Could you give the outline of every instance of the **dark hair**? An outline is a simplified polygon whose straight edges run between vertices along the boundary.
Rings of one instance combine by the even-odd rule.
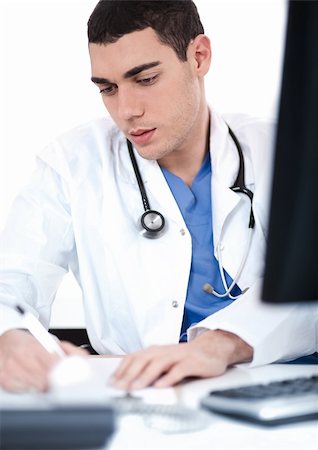
[[[187,61],[187,49],[191,39],[204,32],[196,6],[192,0],[123,0],[100,0],[93,11],[88,22],[88,39],[90,43],[103,44],[116,42],[123,35],[150,27],[155,31],[160,41],[165,44],[173,48],[180,60]]]

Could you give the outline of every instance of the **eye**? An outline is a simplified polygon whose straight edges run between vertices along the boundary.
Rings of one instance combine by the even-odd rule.
[[[100,94],[108,96],[114,95],[116,91],[117,88],[116,85],[109,85],[101,89],[100,90]]]
[[[145,85],[145,86],[154,84],[157,80],[158,79],[158,75],[153,75],[155,76],[151,76],[147,77],[137,80],[137,83],[140,84]]]

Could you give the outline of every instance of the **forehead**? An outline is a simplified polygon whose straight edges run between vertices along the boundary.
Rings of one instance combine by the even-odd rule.
[[[106,44],[99,44],[89,43],[89,50],[93,76],[106,76],[105,72],[110,73],[122,74],[133,67],[141,65],[150,61],[159,60],[171,64],[178,61],[175,51],[169,46],[162,43],[157,36],[153,29],[149,28],[143,30],[130,33],[123,36],[114,43]]]

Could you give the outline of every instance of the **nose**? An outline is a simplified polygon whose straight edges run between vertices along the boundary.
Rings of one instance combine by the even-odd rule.
[[[121,119],[128,120],[138,117],[142,116],[144,112],[143,104],[137,93],[136,93],[132,87],[122,88],[118,90],[118,115]]]

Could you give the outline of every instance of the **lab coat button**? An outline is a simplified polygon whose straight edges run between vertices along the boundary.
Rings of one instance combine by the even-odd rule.
[[[186,232],[182,227],[180,230],[180,233],[183,237],[186,233]]]
[[[174,300],[171,302],[171,304],[173,308],[178,308],[179,304],[178,301]]]

